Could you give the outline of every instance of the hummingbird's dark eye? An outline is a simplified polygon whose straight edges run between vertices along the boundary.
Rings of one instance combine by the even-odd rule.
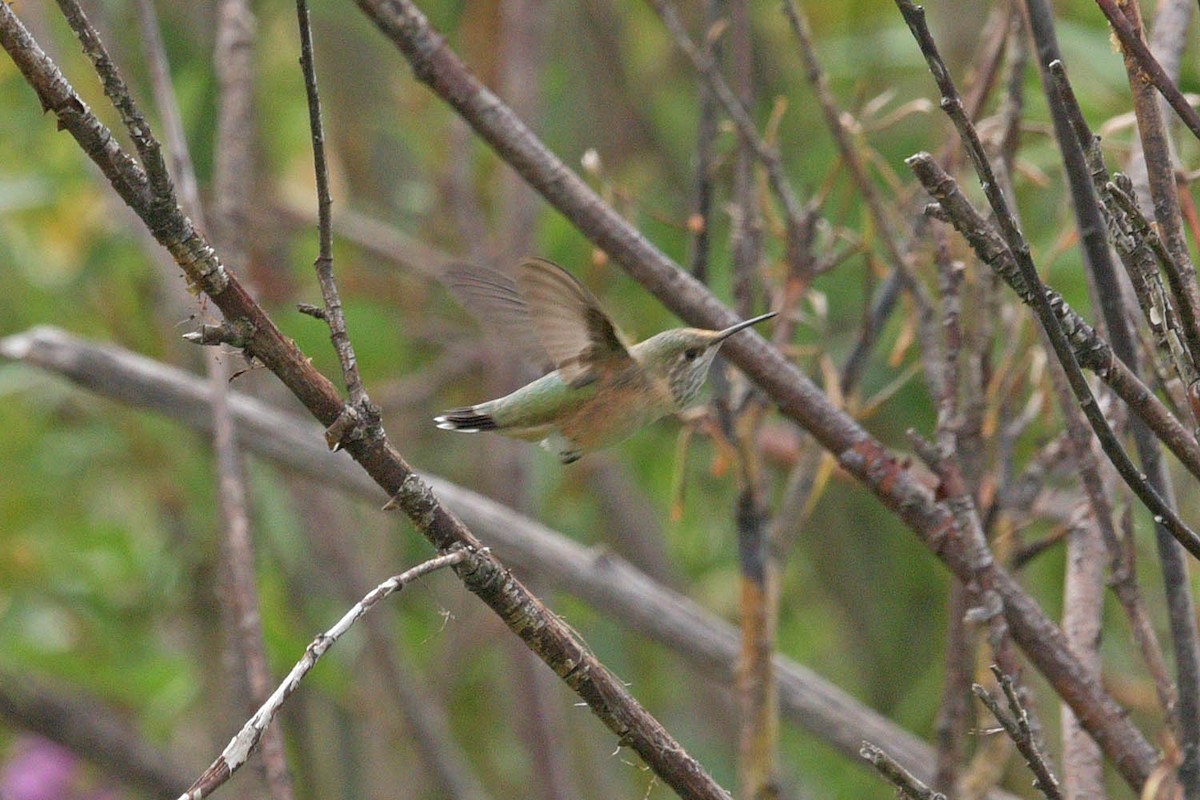
[[[694,348],[689,348],[684,351],[684,357],[689,361],[694,360],[700,356],[702,352],[701,348],[692,347]]]

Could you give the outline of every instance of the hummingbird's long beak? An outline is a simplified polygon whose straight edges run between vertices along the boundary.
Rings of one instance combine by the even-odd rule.
[[[730,336],[748,327],[776,316],[777,312],[769,312],[747,320],[740,322],[717,333],[713,339],[710,346],[714,346],[722,342]]]

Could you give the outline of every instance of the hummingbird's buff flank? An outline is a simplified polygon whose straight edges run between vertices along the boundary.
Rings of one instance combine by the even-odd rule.
[[[526,356],[553,369],[546,375],[501,398],[448,411],[434,419],[439,428],[468,432],[493,431],[515,438],[537,441],[566,464],[577,460],[586,452],[616,444],[662,416],[683,411],[696,400],[720,345],[739,330],[775,316],[773,311],[718,331],[689,328],[670,329],[637,344],[628,344],[588,289],[558,265],[537,258],[524,260],[517,268],[515,281],[494,271],[458,266],[447,271],[448,285],[470,311],[495,324]]]

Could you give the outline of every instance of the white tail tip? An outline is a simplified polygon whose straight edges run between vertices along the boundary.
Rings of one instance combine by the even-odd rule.
[[[475,428],[461,427],[444,416],[440,416],[433,418],[438,429],[469,433],[476,433],[481,431],[481,428]]]

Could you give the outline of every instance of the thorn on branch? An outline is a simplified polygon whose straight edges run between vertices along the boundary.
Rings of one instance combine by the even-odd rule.
[[[345,443],[365,438],[365,433],[361,415],[353,405],[346,404],[338,417],[326,430],[324,434],[327,445],[331,451],[341,450]]]
[[[251,341],[256,332],[256,328],[249,320],[243,320],[225,321],[218,325],[201,324],[199,330],[183,334],[182,339],[195,344],[210,346],[225,344],[247,351]]]

